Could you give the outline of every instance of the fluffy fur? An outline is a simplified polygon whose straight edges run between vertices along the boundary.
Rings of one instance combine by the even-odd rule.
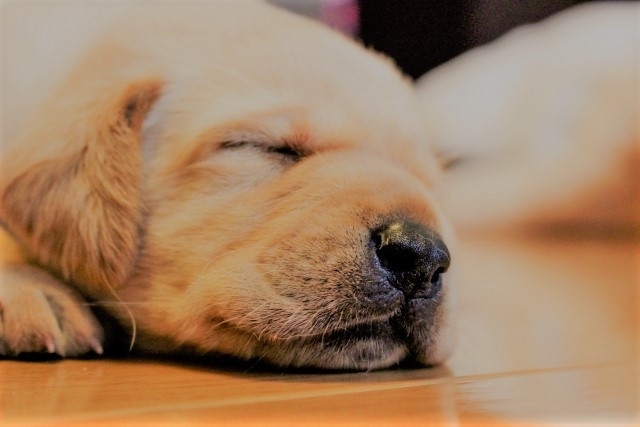
[[[640,33],[638,29],[640,6],[637,2],[612,2],[590,3],[567,10],[540,23],[518,28],[490,44],[468,52],[422,77],[417,84],[428,139],[448,162],[455,162],[445,177],[442,202],[451,219],[459,229],[487,230],[509,226],[545,226],[551,224],[590,233],[637,234],[640,221],[640,56]]]
[[[413,89],[390,62],[321,26],[260,3],[232,1],[194,8],[167,6],[128,12],[129,18],[106,31],[67,73],[65,79],[25,125],[26,131],[10,142],[0,184],[1,220],[25,253],[31,265],[11,263],[3,267],[0,300],[3,318],[0,352],[10,355],[31,351],[51,351],[68,357],[102,350],[101,328],[82,302],[87,299],[101,305],[128,331],[136,330],[134,348],[147,352],[191,351],[199,354],[222,353],[244,358],[258,358],[280,365],[367,369],[385,367],[409,358],[424,364],[440,363],[450,351],[453,287],[447,276],[438,298],[404,300],[401,292],[379,277],[370,231],[392,220],[411,221],[441,236],[450,246],[451,232],[431,193],[438,170],[424,139]]]

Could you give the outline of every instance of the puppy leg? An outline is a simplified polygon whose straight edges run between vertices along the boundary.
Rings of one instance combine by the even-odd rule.
[[[101,355],[103,338],[102,329],[89,309],[82,297],[54,278],[36,267],[24,265],[4,266],[0,272],[0,356],[15,356],[21,353],[29,353],[42,352],[55,353],[61,356],[77,356],[93,351]]]

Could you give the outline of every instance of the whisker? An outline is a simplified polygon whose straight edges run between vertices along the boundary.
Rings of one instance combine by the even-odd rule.
[[[208,261],[202,269],[200,273],[197,277],[196,279],[206,272],[206,271],[211,265],[212,264],[217,261],[223,257],[240,251],[240,249],[236,249],[234,250],[226,251],[221,253],[216,256],[215,256]]]
[[[120,297],[109,283],[105,283],[107,287],[113,296],[123,307],[127,313],[132,325],[131,337],[129,349],[129,353],[132,351],[137,337],[137,324],[132,312],[129,308]]]
[[[114,301],[94,301],[92,302],[86,302],[82,304],[85,306],[107,306],[111,305],[116,306],[120,305],[125,306],[125,305],[129,306],[136,305],[145,305],[149,303],[147,302],[136,302]]]

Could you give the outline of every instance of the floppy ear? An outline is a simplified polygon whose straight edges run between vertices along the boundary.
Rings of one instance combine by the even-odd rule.
[[[5,159],[11,171],[4,177],[1,190],[0,219],[36,262],[58,274],[64,279],[76,283],[84,292],[103,289],[105,285],[118,287],[130,273],[136,259],[140,242],[144,209],[141,193],[141,128],[144,118],[160,92],[161,84],[156,80],[144,80],[127,84],[125,88],[112,94],[101,93],[91,98],[85,95],[82,102],[75,103],[72,98],[52,103],[48,117],[33,126],[33,130],[21,141],[15,160],[19,165],[12,165],[13,157]]]

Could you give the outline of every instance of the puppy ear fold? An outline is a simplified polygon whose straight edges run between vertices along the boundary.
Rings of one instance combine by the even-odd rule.
[[[66,280],[79,284],[84,291],[101,290],[105,285],[118,287],[129,275],[137,257],[141,238],[144,207],[141,195],[141,128],[145,117],[160,93],[161,83],[155,80],[145,80],[129,84],[114,95],[104,94],[76,103],[65,100],[54,102],[49,105],[47,117],[22,139],[17,153],[28,153],[16,159],[17,164],[8,163],[10,171],[3,181],[1,191],[0,219],[36,262],[52,270]]]

